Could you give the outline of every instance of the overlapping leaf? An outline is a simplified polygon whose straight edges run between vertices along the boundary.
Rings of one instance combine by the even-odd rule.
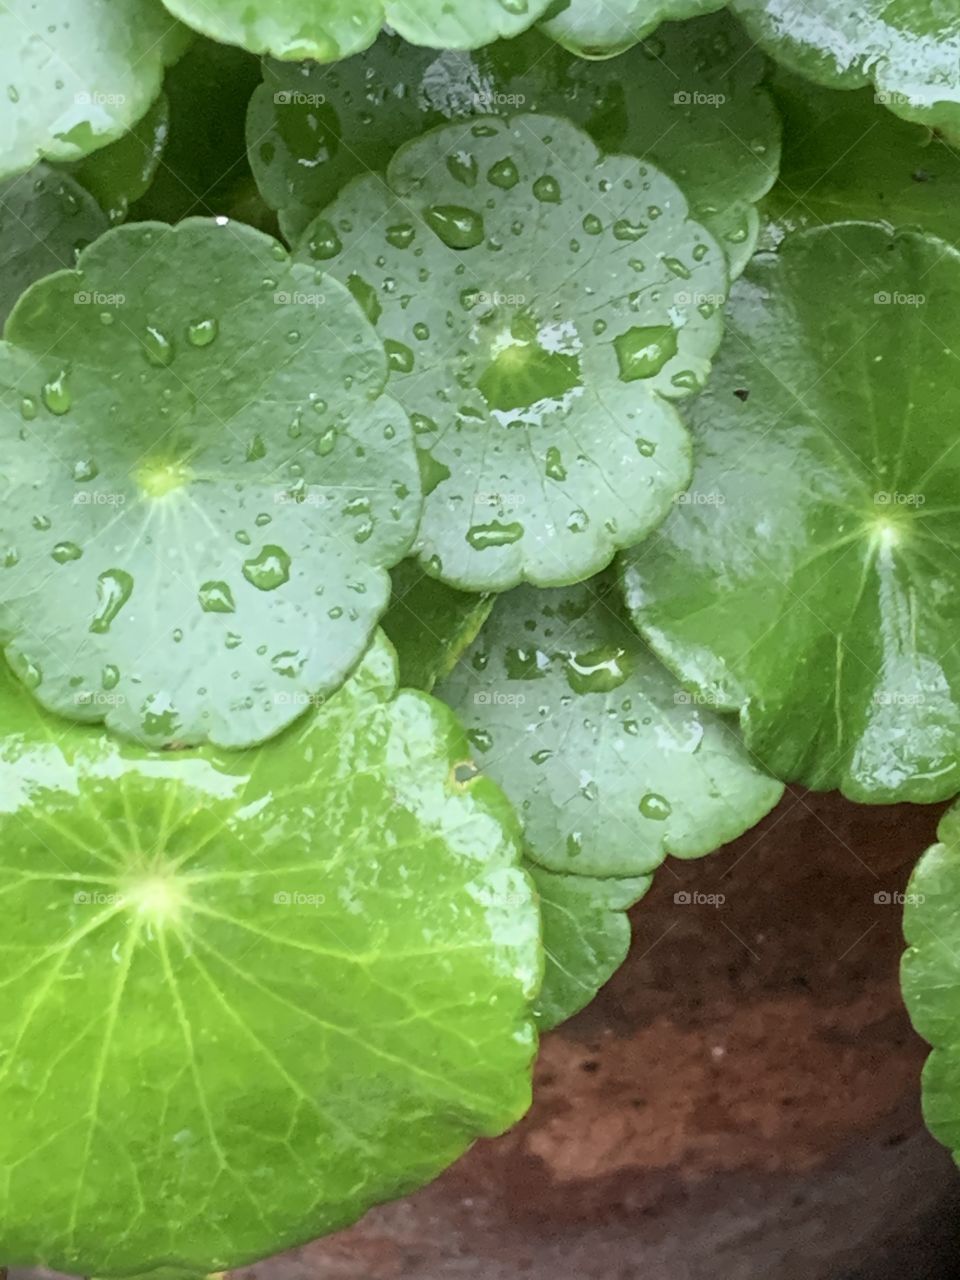
[[[845,0],[818,0],[816,6],[791,0],[730,0],[731,7],[750,32],[777,60],[807,78],[834,88],[854,89],[872,83],[877,100],[900,117],[940,128],[956,137],[960,136],[960,9],[936,0],[861,0],[856,6]]]
[[[7,91],[0,96],[0,132],[3,142],[0,177],[25,170],[41,159],[74,161],[120,137],[146,113],[160,91],[163,70],[181,53],[189,36],[155,0],[20,0],[7,0],[0,11],[0,75]]]
[[[896,227],[915,226],[955,243],[960,242],[960,221],[956,212],[960,194],[960,158],[952,147],[931,135],[927,128],[901,120],[876,102],[870,89],[845,92],[825,89],[780,71],[774,83],[776,100],[784,119],[783,163],[780,179],[761,206],[768,221],[768,238],[773,245],[788,231],[832,221],[883,218]]]
[[[173,229],[154,223],[111,229],[82,255],[78,270],[47,277],[25,295],[9,319],[0,363],[3,509],[0,519],[0,627],[8,656],[42,703],[65,716],[98,721],[147,743],[212,741],[231,746],[263,741],[341,683],[362,654],[390,592],[387,569],[403,557],[414,534],[420,507],[419,479],[408,420],[393,399],[379,396],[387,372],[382,347],[351,296],[336,282],[290,260],[280,245],[248,227],[193,219]]]
[[[522,816],[529,855],[549,870],[592,876],[643,876],[654,870],[667,854],[697,858],[753,826],[778,800],[783,786],[753,766],[732,727],[679,685],[622,619],[618,597],[602,579],[558,591],[515,590],[497,601],[488,624],[436,693],[453,707],[465,725],[480,768],[504,787]]]
[[[256,53],[269,53],[281,59],[327,62],[348,57],[372,44],[384,22],[412,44],[444,49],[473,49],[522,32],[547,10],[550,0],[363,0],[349,4],[344,0],[220,0],[215,5],[206,0],[163,0],[168,9],[187,24],[218,41],[241,46]]]
[[[350,681],[326,706],[263,750],[234,756],[207,748],[152,754],[91,729],[46,718],[7,674],[2,676],[0,882],[5,914],[0,1020],[5,1050],[0,1069],[0,1153],[6,1172],[0,1196],[0,1255],[18,1265],[42,1264],[78,1274],[136,1274],[161,1264],[203,1274],[243,1263],[345,1225],[372,1204],[431,1179],[477,1136],[497,1133],[519,1118],[529,1102],[529,1068],[536,1041],[528,1006],[540,978],[539,922],[531,883],[519,867],[514,819],[501,794],[483,778],[461,785],[453,775],[465,744],[449,713],[423,694],[395,693],[394,655],[378,640]]]
[[[538,890],[546,965],[542,988],[535,1006],[535,1015],[542,1030],[552,1029],[586,1006],[626,959],[631,939],[630,921],[625,911],[643,897],[652,882],[649,876],[630,878],[600,878],[550,872],[531,861],[526,864]]]
[[[727,318],[733,333],[709,387],[692,412],[697,464],[689,494],[652,543],[625,556],[628,597],[637,623],[660,656],[690,684],[740,714],[746,743],[776,776],[869,802],[932,801],[950,796],[960,787],[960,652],[955,644],[960,616],[960,506],[960,447],[952,424],[960,407],[956,352],[960,347],[960,254],[941,240],[873,225],[849,223],[787,236],[778,254],[758,257],[739,284]]]
[[[380,623],[397,651],[401,685],[430,693],[438,681],[449,674],[463,650],[473,641],[489,614],[495,597],[461,592],[428,576],[416,560],[405,560],[393,570],[391,603]]]
[[[509,114],[519,109],[564,115],[588,131],[602,151],[645,156],[676,179],[695,214],[723,246],[735,275],[753,252],[758,223],[753,203],[767,191],[776,175],[779,157],[779,122],[770,96],[761,85],[765,60],[724,12],[702,20],[663,26],[648,43],[613,62],[588,62],[570,55],[535,31],[476,52],[435,52],[413,47],[394,35],[384,34],[368,52],[333,66],[264,60],[264,80],[251,99],[246,129],[251,163],[265,201],[279,212],[283,232],[293,241],[351,177],[369,170],[383,170],[397,146],[446,120],[484,113]]]
[[[904,904],[904,931],[908,947],[903,959],[901,973],[904,1000],[916,1031],[934,1047],[923,1073],[923,1107],[925,1119],[932,1133],[960,1159],[960,948],[960,919],[956,905],[960,899],[960,806],[955,805],[942,817],[938,830],[938,842],[927,851],[916,868],[909,883]]]
[[[576,55],[586,58],[606,59],[627,50],[667,21],[692,18],[711,13],[723,7],[719,0],[602,0],[566,0],[565,4],[556,5],[558,12],[544,20],[539,26],[553,39]]]
[[[99,150],[75,167],[74,176],[96,199],[112,223],[119,223],[127,217],[130,205],[144,195],[154,178],[166,145],[170,120],[169,102],[162,93],[141,120],[117,141]]]
[[[652,166],[624,157],[601,157],[588,137],[560,118],[527,115],[448,125],[400,148],[389,165],[386,183],[374,176],[355,179],[307,231],[298,258],[321,265],[348,284],[376,325],[390,358],[390,390],[410,413],[420,446],[426,503],[417,546],[429,573],[466,590],[501,590],[520,581],[558,584],[603,568],[617,548],[634,543],[659,523],[688,478],[689,452],[685,429],[671,402],[702,386],[719,338],[726,277],[722,254],[708,233],[690,217],[678,187]]]
[[[4,322],[13,306],[27,286],[51,272],[74,266],[80,251],[107,228],[107,218],[96,200],[74,178],[45,164],[39,164],[27,172],[9,179],[0,186],[0,325]]]

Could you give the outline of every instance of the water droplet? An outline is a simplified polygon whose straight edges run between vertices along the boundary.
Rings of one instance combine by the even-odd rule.
[[[522,16],[528,12],[528,0],[499,0],[500,5],[507,13],[517,16]]]
[[[329,455],[334,449],[337,437],[337,430],[333,427],[329,427],[316,440],[314,446],[314,452],[319,456],[324,457]]]
[[[207,581],[200,586],[198,592],[199,603],[204,612],[219,613],[235,613],[235,602],[230,587],[223,581]]]
[[[22,418],[26,421],[32,421],[37,417],[38,407],[36,400],[26,395],[21,401],[20,406],[20,411]]]
[[[638,452],[645,457],[652,457],[656,451],[656,444],[653,442],[644,438],[637,438],[635,442]]]
[[[515,543],[521,539],[524,533],[524,526],[518,522],[504,523],[495,521],[488,524],[471,526],[466,535],[466,539],[471,546],[478,550],[509,545]]]
[[[395,372],[407,373],[411,372],[414,366],[414,353],[408,346],[393,339],[388,339],[383,343],[387,355],[389,368]]]
[[[488,170],[486,176],[488,181],[493,185],[504,190],[508,190],[515,186],[520,178],[519,171],[513,159],[508,156],[493,163]]]
[[[211,317],[197,320],[189,324],[187,331],[187,340],[194,347],[203,348],[213,343],[219,333],[219,324],[215,318]]]
[[[428,326],[422,322],[416,322],[413,327],[414,336],[420,341],[426,341],[430,336],[430,331]]]
[[[691,272],[681,260],[675,257],[669,256],[662,258],[663,263],[676,277],[686,280],[691,279]]]
[[[482,216],[475,211],[461,206],[449,205],[437,205],[426,209],[425,221],[440,239],[449,247],[455,249],[465,249],[477,246],[483,241],[485,233]]]
[[[384,234],[386,239],[394,248],[403,249],[410,246],[415,237],[415,229],[413,225],[408,223],[389,226]]]
[[[291,562],[290,558],[282,548],[274,545],[267,545],[261,551],[259,555],[244,562],[242,568],[243,576],[257,589],[266,591],[275,589],[288,581]]]
[[[72,473],[74,481],[81,483],[89,481],[93,479],[100,473],[96,462],[92,459],[80,459],[74,465]]]
[[[313,233],[308,243],[308,248],[311,255],[315,260],[326,260],[334,257],[342,251],[342,243],[335,227],[328,221],[323,219],[314,224]]]
[[[652,821],[664,821],[672,814],[672,807],[666,798],[659,794],[650,792],[645,794],[639,802],[639,810],[642,816]]]
[[[119,569],[109,569],[99,575],[97,581],[98,608],[89,628],[90,633],[103,634],[109,631],[112,623],[130,597],[134,586],[134,579],[126,572]]]
[[[620,241],[634,242],[642,238],[648,233],[645,225],[641,223],[633,223],[624,217],[616,221],[613,226],[613,232],[614,238]]]
[[[120,678],[120,672],[118,667],[112,664],[108,664],[103,667],[101,675],[101,685],[103,689],[108,691],[114,689],[118,685]]]
[[[545,203],[561,203],[561,192],[559,184],[555,178],[549,175],[543,175],[534,181],[532,189],[536,199]]]
[[[624,648],[609,644],[587,652],[569,655],[565,661],[565,672],[568,683],[575,693],[582,694],[611,692],[626,681],[632,669],[628,652]]]
[[[669,360],[677,354],[677,333],[671,325],[633,327],[615,338],[614,343],[621,381],[628,382],[653,376],[659,372]]]
[[[65,541],[56,544],[51,553],[52,557],[57,563],[62,564],[72,561],[78,560],[82,555],[82,550],[75,542]]]
[[[157,367],[166,367],[172,363],[175,353],[173,341],[158,328],[148,324],[142,348],[145,357],[150,364]]]
[[[683,390],[694,391],[699,390],[702,384],[700,379],[694,371],[690,370],[682,370],[675,374],[671,378],[671,385]]]
[[[453,178],[461,184],[471,188],[475,186],[478,178],[478,164],[475,156],[462,150],[447,156],[446,162],[447,168]]]
[[[44,404],[50,412],[57,416],[65,415],[70,409],[72,405],[72,396],[67,385],[67,370],[63,369],[53,378],[49,380],[43,385],[41,394]]]
[[[550,478],[557,481],[562,481],[566,479],[567,473],[562,461],[562,457],[559,450],[555,447],[551,447],[547,449],[546,458],[546,475]]]
[[[591,213],[586,215],[582,221],[583,230],[590,235],[596,235],[601,233],[603,229],[603,225],[601,219],[596,215]]]
[[[262,438],[259,434],[255,434],[248,445],[245,456],[247,461],[255,461],[263,458],[266,454],[266,447]]]

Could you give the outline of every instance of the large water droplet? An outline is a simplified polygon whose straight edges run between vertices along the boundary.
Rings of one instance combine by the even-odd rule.
[[[217,337],[219,330],[219,325],[216,318],[208,317],[190,323],[187,330],[187,339],[192,346],[202,348],[210,345]]]
[[[644,795],[639,803],[639,812],[648,819],[655,821],[664,821],[672,814],[672,807],[665,797],[657,793],[649,792]]]
[[[133,578],[125,571],[118,569],[109,569],[99,575],[97,581],[98,608],[88,630],[96,635],[108,632],[112,623],[130,597],[134,584]]]
[[[524,533],[524,526],[518,522],[503,523],[495,521],[488,524],[471,526],[466,535],[466,539],[471,546],[478,550],[503,546],[515,543],[521,539]]]
[[[532,188],[535,198],[541,202],[548,203],[561,203],[561,191],[558,181],[550,175],[544,175],[535,180]]]
[[[264,591],[276,589],[288,581],[291,561],[287,553],[280,547],[273,545],[266,545],[257,556],[244,562],[242,568],[243,576],[256,588]]]
[[[670,325],[636,326],[615,337],[614,343],[619,369],[620,378],[625,382],[651,377],[658,373],[670,359],[677,355],[677,331]]]
[[[631,666],[628,653],[624,648],[609,644],[584,653],[571,654],[565,661],[565,673],[570,686],[577,694],[607,693],[624,683],[630,674]]]
[[[142,349],[146,359],[152,365],[159,367],[166,367],[172,363],[175,352],[173,341],[156,326],[148,325],[143,342]]]
[[[518,168],[512,158],[508,156],[493,163],[487,171],[487,180],[493,185],[504,190],[510,190],[519,180],[520,176]]]
[[[465,249],[477,246],[483,241],[485,233],[483,220],[480,214],[475,211],[462,206],[450,205],[436,205],[427,209],[425,215],[426,222],[439,238],[449,247],[455,249]]]
[[[69,412],[72,405],[72,396],[67,384],[67,370],[63,369],[55,377],[50,379],[43,385],[41,394],[44,404],[50,412],[57,416],[62,416]]]

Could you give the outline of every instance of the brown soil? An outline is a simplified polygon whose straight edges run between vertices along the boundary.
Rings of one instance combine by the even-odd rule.
[[[796,792],[756,830],[713,857],[694,863],[671,862],[633,914],[634,942],[629,960],[592,1006],[543,1042],[533,1111],[517,1129],[499,1140],[479,1144],[439,1181],[407,1200],[375,1210],[354,1228],[242,1273],[257,1280],[741,1280],[834,1280],[897,1275],[897,1280],[945,1279],[960,1236],[960,1181],[948,1156],[923,1132],[918,1107],[919,1075],[926,1049],[911,1031],[899,996],[900,907],[874,898],[903,891],[910,867],[933,836],[938,808],[858,808],[838,798]],[[720,905],[674,901],[683,892],[724,896]]]

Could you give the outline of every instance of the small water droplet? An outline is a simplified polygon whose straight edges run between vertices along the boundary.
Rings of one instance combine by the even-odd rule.
[[[503,190],[508,190],[515,186],[520,178],[519,171],[512,157],[507,156],[493,163],[487,171],[486,177],[491,184]]]
[[[343,246],[337,231],[329,221],[322,219],[314,225],[312,236],[308,242],[308,248],[311,255],[315,260],[326,260],[334,257],[342,251]]]
[[[53,378],[49,380],[43,385],[41,394],[44,404],[50,412],[57,416],[62,416],[69,412],[72,405],[72,396],[67,385],[67,370],[63,369]]]
[[[77,560],[82,557],[82,549],[75,542],[65,541],[56,544],[51,553],[52,557],[57,563],[62,564]]]
[[[566,479],[567,475],[566,468],[563,466],[562,459],[559,449],[551,446],[547,451],[545,460],[546,464],[545,468],[547,477],[557,481],[562,481]]]
[[[561,203],[561,190],[558,182],[552,175],[543,175],[534,181],[532,189],[536,199],[544,203]]]
[[[165,367],[170,365],[174,358],[175,351],[173,341],[157,327],[148,324],[143,342],[142,349],[147,362],[156,367]]]

